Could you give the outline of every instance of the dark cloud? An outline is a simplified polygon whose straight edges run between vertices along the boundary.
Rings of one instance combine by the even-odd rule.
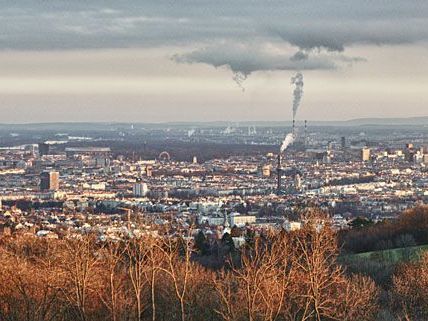
[[[293,70],[332,70],[337,68],[344,64],[365,61],[365,58],[355,57],[349,57],[342,54],[323,50],[319,50],[299,51],[293,54],[288,48],[276,47],[270,44],[262,46],[252,43],[237,43],[223,42],[219,44],[210,46],[187,53],[177,54],[173,55],[172,59],[179,63],[203,63],[217,67],[227,67],[235,73],[241,73],[246,76],[258,71]]]
[[[58,1],[8,1],[0,4],[0,24],[1,30],[0,47],[7,48],[47,49],[109,47],[161,46],[179,44],[191,44],[229,39],[239,41],[256,37],[260,40],[267,39],[280,39],[303,49],[322,48],[341,52],[348,45],[358,43],[391,44],[411,43],[428,40],[428,1],[385,0],[371,1],[339,0],[309,1],[260,1],[249,0],[227,1],[223,0],[213,1],[202,0],[198,1],[100,1],[94,0],[90,2],[56,0]]]
[[[302,26],[290,25],[276,26],[271,30],[272,34],[278,35],[281,39],[302,49],[306,49],[324,48],[330,51],[344,51],[347,46],[358,44],[392,45],[416,43],[428,40],[428,19],[413,18],[402,21],[384,20],[380,19],[372,21],[344,21],[340,19],[336,21],[320,21],[307,25]]]
[[[210,64],[216,67],[225,66],[245,74],[260,70],[297,69],[332,69],[344,62],[352,62],[359,59],[336,54],[344,51],[349,46],[360,44],[391,45],[424,42],[428,40],[428,1],[381,0],[375,1],[333,0],[279,1],[231,0],[133,1],[94,1],[88,2],[59,0],[55,1],[23,1],[0,3],[0,49],[43,50],[101,48],[154,47],[172,47],[195,48],[192,52],[175,56],[175,61],[192,63],[199,62]],[[268,44],[288,44],[295,47],[292,53],[265,50]]]
[[[294,55],[290,57],[290,60],[294,61],[298,61],[307,60],[309,57],[308,53],[301,50],[298,50]]]
[[[234,72],[240,72],[246,76],[256,71],[297,70],[334,69],[337,67],[336,60],[333,56],[323,55],[322,54],[314,56],[306,55],[306,59],[295,59],[294,55],[290,55],[278,48],[266,47],[259,46],[252,44],[244,44],[222,43],[218,45],[207,47],[187,53],[174,55],[173,60],[180,63],[203,63],[217,67],[226,67],[230,69]]]

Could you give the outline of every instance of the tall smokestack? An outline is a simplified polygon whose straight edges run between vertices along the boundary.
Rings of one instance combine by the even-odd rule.
[[[295,120],[293,116],[292,125],[292,134],[294,138],[295,136]]]
[[[280,195],[281,191],[281,153],[278,153],[277,160],[277,195]]]

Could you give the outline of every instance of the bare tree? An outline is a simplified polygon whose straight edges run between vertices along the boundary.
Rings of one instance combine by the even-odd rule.
[[[281,316],[286,294],[290,281],[290,277],[293,270],[288,261],[288,243],[286,235],[280,235],[268,241],[256,239],[253,249],[244,250],[241,254],[241,261],[239,266],[235,267],[229,272],[222,272],[214,280],[215,288],[221,302],[220,309],[217,309],[217,313],[226,321],[238,320],[244,318],[247,320],[262,320],[271,321],[278,320]]]
[[[88,307],[88,297],[92,298],[98,281],[98,275],[96,270],[99,263],[99,258],[94,247],[95,242],[92,236],[86,236],[76,239],[67,239],[63,241],[63,248],[58,251],[61,277],[64,281],[64,285],[62,291],[66,299],[75,312],[77,318],[83,321],[88,320],[87,305]]]
[[[124,260],[124,254],[126,249],[123,242],[118,242],[108,241],[100,252],[102,262],[101,265],[103,278],[103,282],[106,286],[106,291],[100,291],[99,294],[100,298],[108,309],[110,313],[111,319],[113,321],[121,320],[121,316],[123,317],[124,310],[128,304],[126,297],[126,276]]]
[[[296,266],[299,270],[303,287],[303,293],[299,294],[303,301],[302,320],[314,319],[319,321],[323,318],[334,318],[335,312],[335,287],[344,282],[343,273],[342,269],[336,262],[336,257],[338,252],[336,246],[336,240],[334,234],[330,228],[325,226],[319,226],[319,222],[314,221],[304,229],[296,240],[297,249],[295,262]]]
[[[366,321],[374,319],[378,310],[378,302],[379,290],[373,280],[365,276],[359,275],[353,275],[346,280],[345,286],[342,290],[338,289],[341,293],[341,297],[337,298],[339,304],[336,309],[337,317],[341,320],[348,321],[357,320]]]
[[[140,238],[133,238],[127,242],[126,248],[127,260],[127,264],[128,274],[131,284],[136,304],[136,314],[137,320],[141,320],[143,311],[143,299],[144,289],[147,284],[147,280],[146,275],[148,271],[149,267],[149,262],[148,257],[150,253],[149,248],[144,240]]]
[[[95,320],[179,320],[270,321],[373,320],[377,312],[379,291],[375,283],[366,276],[346,274],[337,261],[338,251],[336,233],[331,229],[327,218],[315,215],[307,217],[305,226],[298,232],[274,232],[255,237],[249,246],[239,249],[227,266],[214,271],[206,269],[192,260],[194,251],[191,237],[144,237],[100,244],[91,236],[70,239],[52,240],[18,237],[0,241],[0,320],[14,321],[21,320],[34,321]],[[421,263],[410,263],[400,268],[394,277],[391,293],[398,317],[424,320],[428,314],[426,292],[428,288],[428,255],[423,257]]]
[[[57,264],[53,259],[52,250],[54,247],[51,242],[20,236],[8,243],[8,246],[0,248],[0,260],[1,264],[0,275],[0,320],[52,320],[61,313],[61,306],[58,297],[58,292],[56,272]]]
[[[179,303],[181,320],[186,321],[186,301],[189,282],[191,271],[192,263],[190,259],[191,257],[191,251],[190,238],[180,238],[176,239],[168,238],[163,239],[163,242],[157,246],[160,252],[163,256],[164,264],[159,267],[160,270],[170,277],[172,281],[175,295]]]
[[[214,287],[218,296],[219,303],[219,307],[213,311],[219,314],[224,321],[234,321],[238,319],[239,311],[237,311],[236,300],[236,296],[238,284],[232,273],[230,272],[220,271],[213,279]]]
[[[148,250],[147,252],[148,266],[145,273],[147,282],[150,286],[150,291],[151,309],[152,321],[155,321],[157,316],[156,313],[156,290],[157,280],[158,274],[160,270],[160,266],[162,265],[162,254],[159,250],[159,247],[157,246],[158,240],[152,237],[146,237],[145,240],[147,244]]]
[[[398,316],[404,319],[410,318],[417,320],[426,320],[428,317],[428,299],[427,295],[428,291],[428,253],[423,253],[419,262],[412,262],[402,265],[393,277],[393,285],[391,293],[393,298],[392,303]]]

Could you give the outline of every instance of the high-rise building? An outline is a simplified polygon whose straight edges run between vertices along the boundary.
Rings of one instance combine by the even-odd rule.
[[[99,168],[103,168],[104,167],[110,166],[110,159],[105,157],[96,157],[95,160],[95,166]]]
[[[406,150],[405,153],[405,160],[409,162],[415,162],[415,157],[416,159],[417,153],[413,150]]]
[[[361,160],[364,161],[368,161],[370,160],[371,152],[369,148],[363,148],[361,151]]]
[[[45,171],[47,172],[42,172],[40,175],[40,189],[45,191],[49,190],[51,191],[55,191],[59,189],[59,173],[55,171]]]
[[[146,166],[145,172],[146,170],[146,176],[151,177],[153,173],[153,167],[151,166]]]
[[[300,175],[298,174],[296,174],[294,180],[294,186],[296,191],[300,191],[302,188],[302,180]]]
[[[347,137],[343,136],[341,138],[341,148],[344,149],[346,148],[346,138]]]
[[[142,197],[146,196],[148,191],[148,187],[146,183],[145,183],[138,182],[133,185],[133,195],[137,197]]]
[[[49,150],[50,148],[49,144],[45,143],[39,143],[38,146],[39,156],[41,157],[45,155],[48,155],[49,154]]]

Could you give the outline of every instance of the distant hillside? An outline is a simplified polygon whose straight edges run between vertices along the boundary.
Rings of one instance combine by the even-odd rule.
[[[399,118],[363,118],[355,119],[344,122],[348,125],[428,125],[428,116],[424,116],[426,117],[421,117]]]
[[[176,122],[154,123],[140,123],[92,122],[64,122],[15,124],[0,124],[0,130],[6,130],[10,131],[17,130],[45,130],[49,131],[66,130],[96,130],[129,129],[132,123],[135,127],[156,128],[164,128],[173,127],[177,128],[200,127],[240,127],[251,126],[274,127],[287,127],[291,126],[291,121],[244,121],[240,122],[234,121],[209,121],[205,122]],[[396,118],[362,118],[343,121],[323,121],[309,120],[308,123],[312,126],[428,126],[428,116],[422,117]],[[303,125],[303,120],[296,120],[297,125]]]

